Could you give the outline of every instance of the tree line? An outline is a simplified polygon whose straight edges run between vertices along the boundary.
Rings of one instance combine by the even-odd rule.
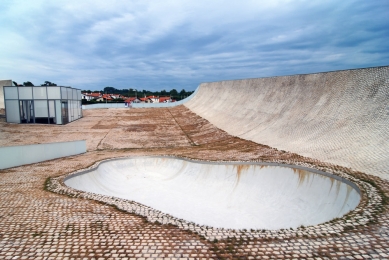
[[[172,89],[169,91],[163,90],[159,91],[139,90],[131,88],[127,89],[117,89],[113,87],[107,87],[102,90],[104,91],[98,91],[82,90],[82,92],[93,93],[120,94],[127,97],[133,97],[138,96],[136,97],[155,96],[169,96],[173,99],[177,100],[177,101],[185,98],[191,95],[195,91],[187,91],[183,88],[179,93],[176,89]],[[32,82],[28,81],[22,83],[24,84],[19,84],[13,80],[13,84],[16,86],[35,86]],[[56,86],[58,85],[50,81],[46,81],[39,86]]]
[[[14,86],[35,86],[32,82],[28,81],[22,83],[24,84],[18,84],[17,82],[13,81]],[[58,85],[49,81],[45,81],[44,83],[39,86],[56,86]]]
[[[164,90],[158,91],[152,91],[141,89],[143,90],[132,89],[134,88],[124,89],[117,89],[113,87],[105,87],[102,91],[98,91],[82,90],[82,92],[93,93],[99,93],[116,94],[120,94],[127,97],[133,97],[137,96],[138,98],[146,96],[169,96],[176,100],[180,100],[187,97],[193,93],[195,91],[185,91],[185,89],[183,89],[179,92],[175,89],[173,89],[169,91]]]

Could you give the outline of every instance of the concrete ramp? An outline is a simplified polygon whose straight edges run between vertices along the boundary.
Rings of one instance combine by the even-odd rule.
[[[201,84],[196,95],[184,105],[197,114],[231,135],[320,160],[351,168],[359,171],[389,179],[389,66],[301,75],[214,82]]]
[[[319,172],[314,173],[300,168],[292,168],[259,164],[210,163],[191,161],[173,158],[145,157],[136,157],[127,159],[108,161],[101,164],[95,169],[71,177],[65,180],[65,184],[73,188],[84,191],[132,200],[188,222],[219,228],[244,229],[269,229],[294,228],[322,223],[341,216],[358,206],[360,199],[359,190],[351,183],[338,177],[330,178],[330,174]]]

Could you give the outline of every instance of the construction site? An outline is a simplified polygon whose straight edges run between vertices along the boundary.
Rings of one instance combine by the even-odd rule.
[[[202,83],[188,100],[177,106],[153,108],[127,108],[83,109],[81,118],[64,125],[50,124],[18,124],[6,122],[4,109],[0,110],[0,144],[1,148],[86,140],[86,152],[78,154],[0,170],[0,259],[389,259],[389,66],[359,69],[285,76]]]

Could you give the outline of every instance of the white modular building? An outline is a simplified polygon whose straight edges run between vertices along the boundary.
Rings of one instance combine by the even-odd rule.
[[[81,90],[69,87],[57,86],[4,86],[4,99],[6,114],[6,121],[10,123],[29,123],[52,124],[66,124],[82,117],[81,98]]]
[[[6,86],[11,86],[13,84],[12,81],[13,80],[0,80],[0,109],[4,109],[5,108],[4,101],[4,94],[3,87]]]

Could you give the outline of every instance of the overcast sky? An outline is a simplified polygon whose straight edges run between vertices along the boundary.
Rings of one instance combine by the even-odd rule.
[[[12,79],[20,84],[26,81],[39,85],[47,80],[57,84],[83,89],[100,90],[107,86],[123,89],[128,88],[155,90],[193,90],[202,82],[298,74],[356,68],[389,65],[389,0],[286,1],[282,0],[256,1],[180,0],[172,1],[54,0],[50,1],[38,0],[30,1],[0,0],[0,79]]]

